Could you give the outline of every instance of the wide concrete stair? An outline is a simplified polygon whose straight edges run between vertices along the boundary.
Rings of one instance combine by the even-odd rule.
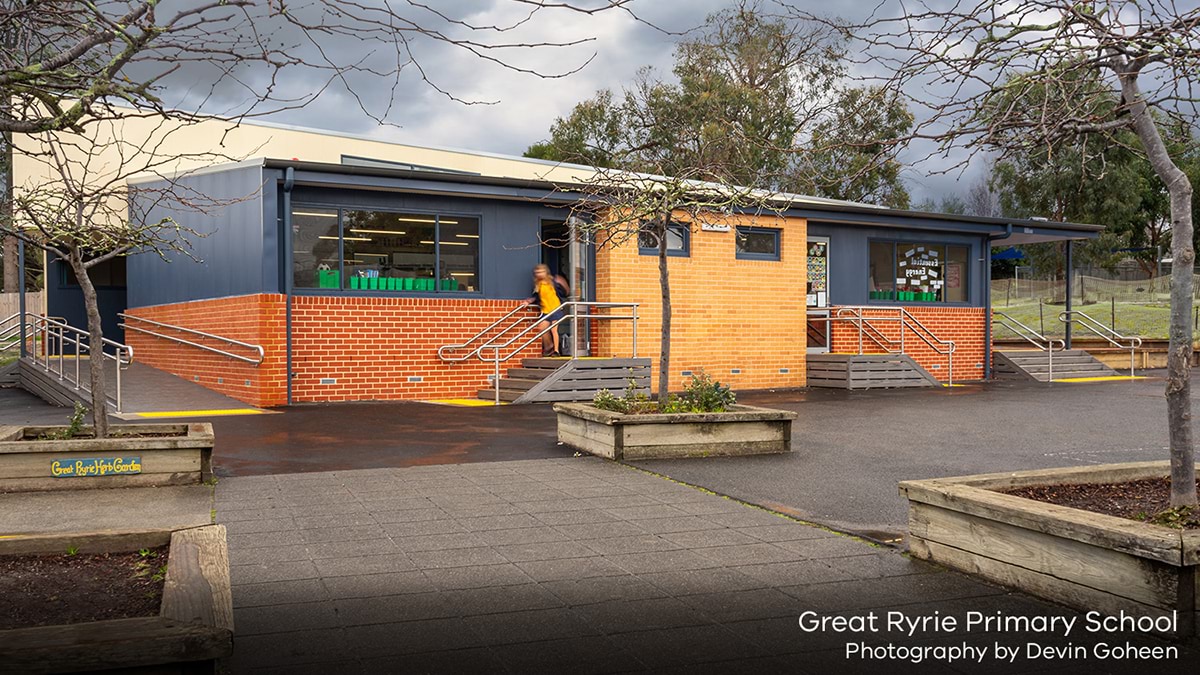
[[[590,401],[599,390],[607,389],[616,392],[626,389],[632,380],[637,389],[648,394],[650,385],[650,358],[526,358],[521,361],[519,367],[511,368],[500,381],[500,398],[502,402],[523,403],[578,401]],[[495,400],[496,390],[490,387],[478,390],[478,399]]]
[[[905,354],[830,354],[810,354],[807,358],[807,382],[810,387],[853,389],[898,388],[941,386],[937,378]]]
[[[998,379],[1018,380],[1048,382],[1051,378],[1051,370],[1047,353],[1040,350],[1006,350],[993,350],[993,375]],[[1053,380],[1114,376],[1118,373],[1082,349],[1061,350],[1053,353]]]

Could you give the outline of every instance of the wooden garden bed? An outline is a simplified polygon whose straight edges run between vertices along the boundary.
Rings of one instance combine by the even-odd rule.
[[[81,553],[160,547],[169,543],[170,548],[160,610],[157,616],[24,628],[0,631],[0,661],[5,671],[29,673],[68,672],[149,666],[178,666],[182,671],[227,656],[232,652],[233,626],[232,602],[225,528],[221,524],[174,531],[85,535],[61,535],[5,540],[0,553],[62,553],[68,546],[77,547]]]
[[[791,425],[797,414],[792,412],[737,405],[722,413],[628,414],[605,411],[585,402],[554,405],[558,418],[558,441],[584,452],[617,460],[769,454],[791,452]]]
[[[1177,634],[1194,636],[1200,604],[1196,595],[1200,562],[1200,531],[1175,529],[1002,493],[1014,489],[1035,486],[1121,483],[1168,476],[1169,462],[1147,462],[979,475],[900,482],[900,494],[909,500],[910,551],[917,556],[1086,611],[1145,616],[1168,616],[1177,611]]]
[[[109,438],[100,439],[90,438],[91,428],[83,427],[81,435],[65,440],[54,439],[67,428],[62,426],[0,426],[0,492],[173,485],[203,482],[212,478],[211,458],[214,440],[211,423],[187,424],[140,424],[111,426]]]

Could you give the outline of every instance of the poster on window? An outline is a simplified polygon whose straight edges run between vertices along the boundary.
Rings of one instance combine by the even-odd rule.
[[[810,241],[808,245],[807,258],[807,306],[822,307],[826,305],[826,301],[828,278],[828,246],[826,242]]]
[[[962,265],[958,263],[951,263],[946,265],[946,276],[945,280],[947,288],[952,289],[957,289],[961,288],[962,278]]]

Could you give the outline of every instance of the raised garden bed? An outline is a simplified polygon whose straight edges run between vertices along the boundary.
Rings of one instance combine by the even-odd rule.
[[[212,479],[211,458],[214,440],[211,423],[188,424],[140,424],[111,426],[109,438],[99,439],[91,438],[91,429],[85,426],[71,438],[61,439],[68,426],[0,426],[0,492],[171,485],[198,483]]]
[[[17,537],[0,541],[0,555],[62,555],[69,549],[77,549],[79,555],[169,547],[159,606],[150,616],[84,621],[68,612],[60,616],[66,623],[0,630],[0,662],[6,672],[38,673],[47,672],[70,672],[150,666],[178,666],[182,669],[214,661],[232,653],[233,615],[225,528],[221,524],[174,531],[168,531]],[[72,589],[68,583],[62,591],[70,604]],[[143,589],[131,583],[130,593],[144,593]],[[70,611],[82,609],[76,604]]]
[[[618,460],[769,454],[791,452],[791,425],[796,416],[793,412],[738,405],[732,406],[724,413],[625,414],[603,410],[587,403],[562,403],[553,406],[557,415],[558,441],[583,452]]]
[[[1086,611],[1156,617],[1178,616],[1174,633],[1195,636],[1200,603],[1197,592],[1200,563],[1200,530],[1171,528],[1116,515],[1094,512],[1010,493],[1092,495],[1084,502],[1094,502],[1098,492],[1120,490],[1123,483],[1140,488],[1145,481],[1155,482],[1169,475],[1169,462],[1145,462],[979,475],[901,482],[900,493],[909,500],[909,543],[911,554]]]

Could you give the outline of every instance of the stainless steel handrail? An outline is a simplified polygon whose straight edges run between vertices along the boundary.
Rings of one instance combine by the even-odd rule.
[[[506,362],[568,320],[572,322],[572,339],[578,341],[578,323],[580,319],[617,320],[628,320],[632,321],[631,338],[631,357],[637,358],[637,341],[638,303],[569,301],[561,304],[559,309],[569,309],[570,313],[562,316],[527,338],[524,342],[514,347],[517,342],[540,324],[540,319],[527,326],[504,342],[497,342],[512,326],[507,327],[472,350],[471,354],[476,355],[481,361],[493,363],[493,386],[495,394],[495,404],[500,405],[500,364]],[[630,315],[617,316],[593,313],[592,309],[615,309],[624,308],[633,310]],[[571,360],[578,360],[578,346],[572,349]],[[518,310],[528,307],[523,305],[502,318],[511,317]],[[500,351],[512,348],[508,353],[501,357]],[[445,360],[462,360],[445,358],[439,348],[439,355]],[[485,350],[491,350],[491,358],[484,355]],[[579,314],[578,308],[585,308],[586,314]],[[498,325],[499,321],[494,323],[484,333]],[[472,338],[468,343],[480,337],[482,333]]]
[[[117,315],[127,321],[118,325],[122,328],[172,341],[199,349],[208,351],[257,366],[265,360],[265,349],[260,345],[249,343],[201,331],[161,322],[123,313]],[[247,357],[214,347],[191,341],[176,336],[164,334],[128,324],[130,320],[137,321],[168,329],[222,342],[252,350],[257,353],[257,358]]]
[[[482,345],[460,356],[448,356],[447,354],[467,347],[477,340],[483,337],[498,326],[519,312],[529,312],[531,308],[535,308],[537,305],[521,304],[461,344],[439,346],[437,354],[442,361],[457,362],[465,361],[477,355]],[[512,328],[524,321],[536,321],[540,319],[540,315],[523,317],[505,327],[497,335],[492,337],[489,341],[505,333]]]
[[[1068,310],[1060,313],[1058,319],[1063,323],[1076,323],[1120,349],[1130,349],[1130,376],[1135,376],[1135,360],[1136,350],[1142,346],[1142,338],[1134,336],[1123,336],[1084,312],[1079,310]],[[1123,344],[1117,340],[1126,341],[1129,344]]]
[[[863,335],[869,338],[877,345],[890,353],[894,352],[896,341],[886,337],[880,330],[869,323],[864,323],[864,316],[853,307],[844,307],[838,309],[833,318],[840,320],[854,321],[859,330],[858,349],[859,354],[863,354]],[[873,334],[867,331],[873,331]]]
[[[72,384],[77,391],[91,392],[89,385],[85,384],[81,376],[81,361],[85,352],[90,357],[95,353],[87,340],[90,336],[89,332],[67,324],[64,320],[30,313],[26,313],[26,318],[35,335],[41,333],[42,349],[33,351],[31,361],[49,374],[56,374],[61,381]],[[133,347],[103,337],[99,351],[100,357],[114,360],[117,365],[115,371],[115,393],[111,396],[117,413],[122,412],[122,371],[135,360]],[[66,344],[73,345],[72,357],[75,365],[73,377],[67,370],[65,363],[67,357]],[[52,345],[57,349],[58,369],[56,373],[52,365],[55,355],[50,353]],[[114,354],[109,354],[104,347],[112,347]]]
[[[1053,358],[1055,342],[1060,346],[1059,351],[1066,351],[1065,340],[1047,337],[1024,323],[1001,311],[993,310],[993,316],[1001,317],[1000,321],[996,323],[1000,326],[1009,330],[1047,354],[1047,363],[1048,367],[1047,378],[1048,383],[1053,381]]]
[[[938,336],[903,307],[847,306],[843,306],[838,309],[837,315],[826,320],[848,320],[855,323],[859,332],[859,354],[863,353],[863,336],[872,337],[865,329],[875,330],[878,335],[883,336],[882,331],[870,324],[875,321],[896,322],[900,323],[899,348],[898,352],[876,340],[876,343],[890,353],[907,354],[904,337],[906,328],[938,354],[947,357],[947,384],[953,385],[953,356],[956,350],[955,341],[942,339]],[[896,316],[867,316],[863,312],[895,312]],[[893,345],[898,341],[884,337],[887,341]]]

